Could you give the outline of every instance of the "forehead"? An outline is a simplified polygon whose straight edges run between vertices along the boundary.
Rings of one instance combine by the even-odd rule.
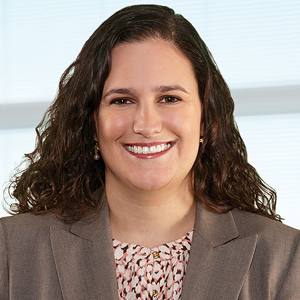
[[[164,80],[169,84],[175,84],[180,83],[185,84],[191,83],[195,84],[196,80],[190,60],[179,50],[172,44],[163,40],[151,39],[149,40],[119,44],[112,50],[111,70],[107,79],[105,85],[110,85],[112,81],[127,82],[134,81],[136,85],[140,83],[143,84],[160,84],[159,81]]]

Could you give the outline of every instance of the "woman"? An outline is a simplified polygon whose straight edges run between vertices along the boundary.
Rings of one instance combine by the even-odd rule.
[[[300,260],[299,231],[281,224],[279,216],[275,214],[276,193],[264,183],[255,170],[248,162],[245,146],[234,123],[233,113],[234,105],[228,88],[206,46],[190,23],[167,7],[152,5],[138,5],[125,8],[114,14],[99,27],[85,44],[78,57],[62,76],[57,97],[37,129],[38,139],[36,150],[27,156],[30,165],[11,183],[12,195],[17,201],[10,208],[17,216],[2,219],[0,239],[0,299],[241,299],[299,299]]]

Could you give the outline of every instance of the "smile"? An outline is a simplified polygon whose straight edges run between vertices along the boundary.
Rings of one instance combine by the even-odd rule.
[[[168,149],[171,147],[171,143],[164,143],[154,146],[149,146],[151,147],[143,146],[144,147],[133,145],[126,145],[127,150],[133,153],[138,154],[152,154],[159,153]]]

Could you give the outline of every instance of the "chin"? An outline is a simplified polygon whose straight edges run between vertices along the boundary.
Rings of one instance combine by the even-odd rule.
[[[171,182],[167,180],[151,180],[147,179],[149,180],[140,180],[142,181],[132,183],[132,184],[135,188],[139,190],[150,191],[156,191],[164,188],[165,187],[169,186]]]

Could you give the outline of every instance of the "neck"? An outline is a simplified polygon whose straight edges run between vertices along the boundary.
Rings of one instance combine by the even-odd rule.
[[[192,191],[190,185],[185,185],[169,190],[160,190],[152,191],[134,190],[126,191],[123,189],[117,188],[106,183],[106,192],[110,210],[110,214],[112,233],[112,237],[119,241],[146,246],[152,248],[161,244],[173,241],[181,237],[193,228],[196,214],[196,204],[193,198]]]

